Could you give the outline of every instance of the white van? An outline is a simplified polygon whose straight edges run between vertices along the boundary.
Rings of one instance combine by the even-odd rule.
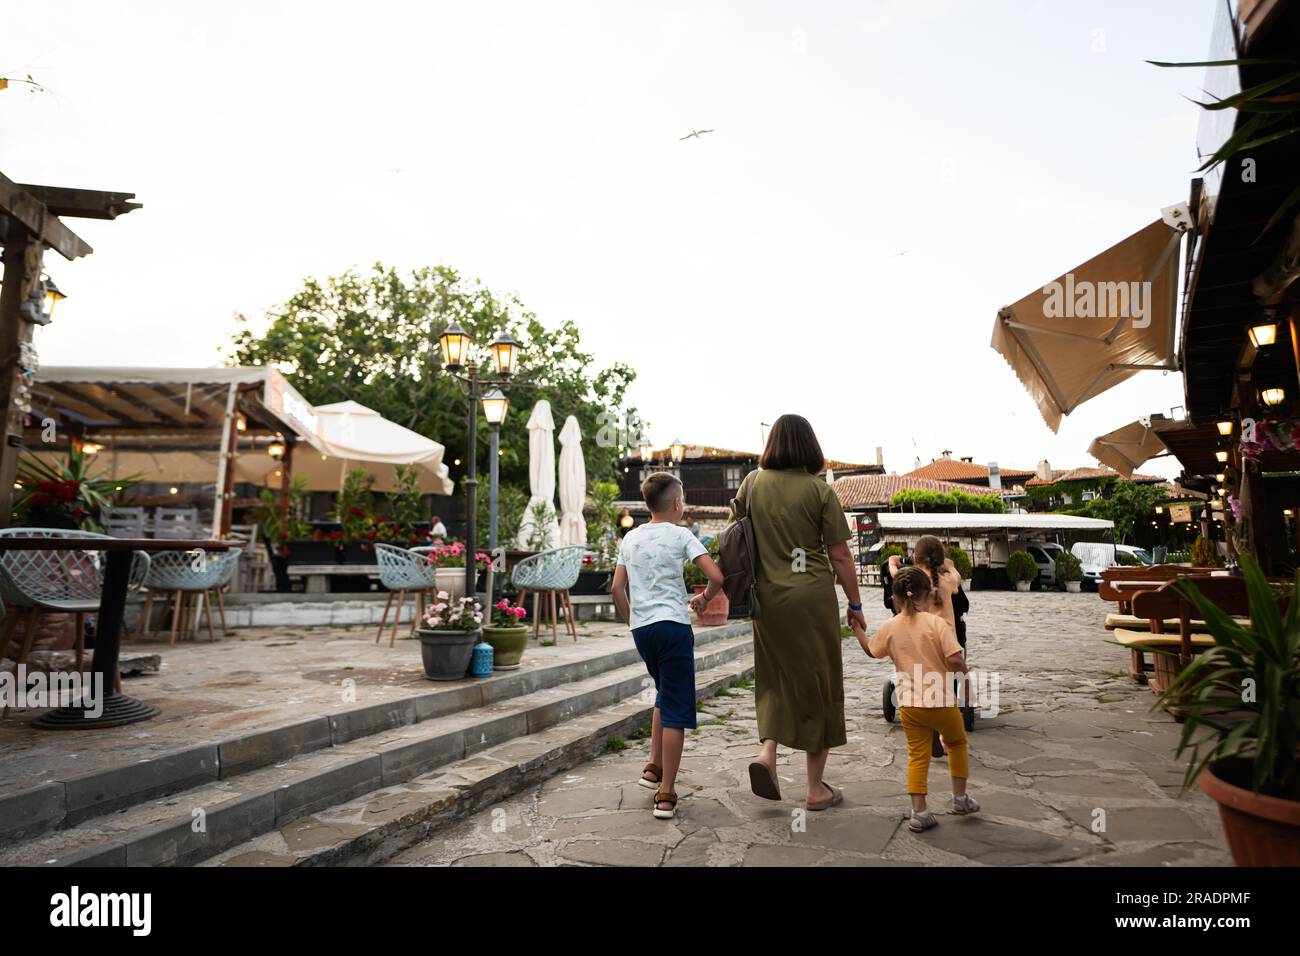
[[[1071,549],[1071,553],[1081,562],[1082,580],[1085,586],[1095,589],[1100,583],[1102,571],[1120,563],[1118,555],[1123,554],[1132,559],[1132,563],[1150,566],[1153,562],[1151,556],[1146,550],[1132,546],[1098,542],[1076,542]]]

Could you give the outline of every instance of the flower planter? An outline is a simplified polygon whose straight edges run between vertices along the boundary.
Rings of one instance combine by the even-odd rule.
[[[494,648],[494,670],[512,670],[519,667],[521,658],[527,647],[529,630],[526,626],[504,627],[488,626],[483,628],[483,639]]]
[[[962,580],[962,587],[965,592],[969,593],[974,590],[973,585],[973,579],[967,578]]]
[[[1068,581],[1064,583],[1067,593],[1080,593],[1081,589],[1081,581]]]
[[[297,539],[286,542],[289,553],[286,557],[287,564],[307,564],[318,565],[339,563],[341,552],[330,541],[310,539]]]
[[[701,626],[719,626],[727,622],[729,610],[729,602],[726,594],[720,591],[706,606],[703,612],[697,615],[699,622]],[[706,586],[694,585],[691,589],[693,593],[702,593],[706,590]]]
[[[609,593],[612,582],[612,572],[608,571],[584,570],[579,573],[578,580],[570,590],[571,595],[597,595]]]
[[[1199,781],[1204,792],[1218,803],[1224,832],[1235,861],[1240,866],[1300,866],[1300,801],[1254,793],[1249,787],[1250,762],[1239,759],[1228,759],[1211,764],[1202,771]]]
[[[465,596],[465,568],[440,568],[435,571],[436,587],[439,592],[446,591],[451,602],[457,601]]]
[[[438,681],[464,680],[470,667],[474,646],[479,640],[480,630],[434,630],[421,628],[416,631],[421,644],[422,660],[426,679]]]
[[[1014,581],[1015,589],[1019,592],[1030,592],[1032,582],[1026,581]]]

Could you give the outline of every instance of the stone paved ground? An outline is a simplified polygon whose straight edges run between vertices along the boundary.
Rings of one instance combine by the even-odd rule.
[[[154,654],[162,656],[160,672],[124,678],[123,691],[162,708],[161,715],[145,723],[85,732],[52,733],[31,728],[31,721],[42,711],[13,711],[0,724],[0,793],[29,787],[70,772],[86,772],[152,758],[202,742],[279,726],[348,709],[461,687],[461,682],[432,683],[423,676],[419,641],[403,639],[410,627],[399,628],[396,646],[389,647],[391,627],[377,644],[375,625],[357,625],[324,627],[256,627],[231,630],[212,643],[205,636],[169,647],[166,632],[125,643],[122,654]],[[632,647],[631,636],[622,624],[586,620],[578,624],[579,641],[564,638],[555,646],[543,631],[544,647],[532,641],[522,663],[525,669],[597,657]],[[346,678],[355,682],[355,701],[349,701],[341,692]]]
[[[984,805],[982,814],[965,818],[943,816],[937,829],[915,836],[902,825],[906,757],[901,727],[883,722],[879,700],[888,666],[866,658],[852,639],[844,643],[849,741],[829,759],[827,778],[845,790],[844,805],[823,813],[802,812],[803,756],[782,749],[778,759],[784,802],[766,802],[749,793],[746,768],[757,747],[752,693],[740,688],[704,703],[707,723],[687,738],[678,819],[667,823],[650,817],[651,793],[634,783],[648,755],[648,741],[631,741],[626,750],[606,754],[465,819],[396,857],[389,865],[870,865],[1231,865],[1213,804],[1197,790],[1180,793],[1182,769],[1173,757],[1179,726],[1163,712],[1152,712],[1153,693],[1125,679],[1125,651],[1104,641],[1105,604],[1090,594],[978,592],[971,596],[970,663],[1000,675],[1000,713],[978,721],[972,737],[972,791]],[[931,766],[932,808],[947,790],[946,760]],[[870,626],[886,619],[878,590],[866,593]]]

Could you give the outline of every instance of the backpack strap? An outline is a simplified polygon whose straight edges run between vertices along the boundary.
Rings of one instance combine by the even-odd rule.
[[[731,503],[734,515],[736,520],[751,516],[752,510],[749,506],[748,499],[753,491],[753,485],[759,470],[755,469],[748,474],[742,481],[741,485]],[[743,488],[746,493],[743,499],[738,492]]]

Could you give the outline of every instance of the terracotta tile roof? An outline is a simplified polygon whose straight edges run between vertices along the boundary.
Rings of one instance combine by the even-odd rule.
[[[1046,482],[1039,478],[1034,478],[1024,483],[1028,487],[1038,486],[1051,483],[1090,480],[1111,477],[1143,483],[1157,483],[1166,482],[1164,478],[1135,472],[1130,478],[1124,478],[1112,469],[1105,467],[1085,467],[1064,470],[1053,470],[1053,482]]]
[[[887,507],[895,494],[903,489],[916,489],[940,492],[960,491],[969,494],[1000,495],[1007,491],[980,487],[894,474],[869,474],[849,476],[837,479],[831,485],[844,508],[856,510],[873,507]]]
[[[906,477],[958,482],[979,480],[987,482],[989,475],[988,466],[954,459],[937,459],[926,465],[907,473]],[[1000,474],[1004,483],[1030,478],[1037,473],[1033,470],[999,468]]]

